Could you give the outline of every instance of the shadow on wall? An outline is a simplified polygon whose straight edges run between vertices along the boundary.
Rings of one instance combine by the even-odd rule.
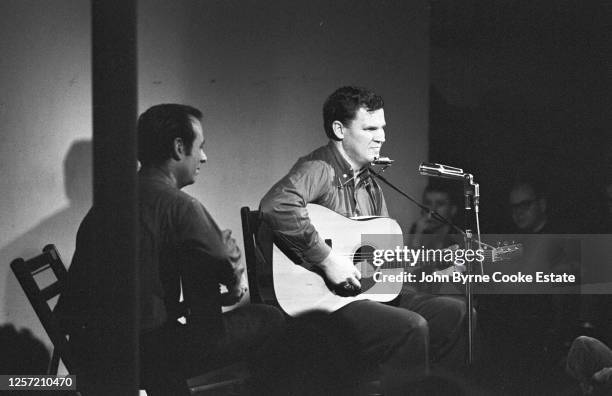
[[[0,279],[4,279],[5,289],[4,311],[6,315],[6,322],[18,328],[24,327],[30,329],[35,336],[50,344],[47,336],[35,313],[15,277],[10,269],[9,264],[14,258],[21,257],[27,259],[40,253],[43,247],[50,242],[56,244],[65,264],[69,264],[73,253],[77,229],[82,219],[91,205],[92,199],[92,143],[88,140],[79,140],[72,143],[64,160],[64,174],[65,192],[68,199],[68,206],[62,209],[43,220],[32,229],[17,237],[7,245],[0,248],[1,272]]]
[[[10,374],[45,374],[50,360],[50,356],[45,346],[40,340],[36,339],[28,329],[22,329],[18,332],[14,326],[9,324],[9,325],[0,326],[0,350],[2,350],[2,356],[0,359],[0,373],[5,375]]]

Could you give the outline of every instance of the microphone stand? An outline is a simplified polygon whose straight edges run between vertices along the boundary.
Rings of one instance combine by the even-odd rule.
[[[469,229],[468,210],[474,209],[476,218],[477,232],[477,241],[480,250],[481,248],[479,218],[478,220],[480,191],[478,184],[473,182],[473,175],[469,174],[465,176],[464,190],[466,214],[465,219],[466,230],[464,231],[436,211],[424,205],[394,185],[379,173],[373,170],[370,165],[369,172],[388,186],[409,200],[421,209],[429,213],[431,217],[449,226],[463,236],[466,249],[471,249],[473,238],[473,232]],[[466,324],[467,330],[467,362],[469,366],[473,363],[473,303],[471,281],[469,276],[465,288],[467,312]],[[468,275],[471,274],[471,264],[466,262],[466,270]],[[388,167],[388,165],[382,168],[381,172],[384,172]]]
[[[473,208],[475,214],[478,249],[482,249],[482,245],[480,236],[479,213],[479,201],[480,195],[479,184],[474,182],[472,174],[466,174],[464,178],[465,219],[465,223],[464,244],[466,249],[472,249],[473,243],[473,233],[470,228],[470,212]],[[467,345],[468,343],[467,360],[469,366],[473,361],[473,333],[474,329],[473,316],[473,297],[471,277],[473,263],[466,263],[467,281],[465,285],[465,289],[467,312]],[[480,267],[481,275],[483,272],[482,261]]]
[[[370,173],[383,182],[388,186],[406,198],[413,203],[418,207],[429,214],[433,218],[443,223],[448,225],[457,232],[465,237],[466,232],[462,229],[457,226],[456,225],[433,209],[430,208],[424,205],[394,185],[385,178],[379,173],[375,172],[370,166],[368,169]],[[388,167],[384,167],[381,172],[383,172]]]

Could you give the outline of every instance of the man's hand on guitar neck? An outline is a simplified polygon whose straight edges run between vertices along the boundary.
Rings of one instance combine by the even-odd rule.
[[[337,288],[342,288],[346,290],[347,294],[358,294],[361,288],[361,285],[359,281],[361,278],[361,273],[353,264],[351,260],[347,257],[336,254],[332,251],[318,266],[323,272],[328,281]]]

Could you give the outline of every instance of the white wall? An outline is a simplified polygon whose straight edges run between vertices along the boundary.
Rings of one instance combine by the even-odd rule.
[[[57,245],[65,261],[69,261],[74,248],[74,237],[79,223],[91,201],[91,118],[90,15],[88,2],[74,0],[41,1],[4,0],[0,4],[0,46],[2,53],[0,60],[0,142],[0,324],[12,323],[18,328],[30,328],[38,338],[48,342],[43,329],[8,266],[13,257],[37,255],[45,244],[52,242]]]
[[[341,85],[356,84],[370,87],[385,97],[388,140],[383,153],[397,160],[387,177],[418,197],[426,181],[415,174],[418,163],[427,157],[428,71],[428,13],[426,1],[207,1],[141,0],[138,14],[139,110],[161,102],[184,102],[203,109],[209,163],[188,191],[203,202],[223,228],[231,228],[242,244],[239,208],[245,205],[256,207],[261,197],[289,168],[298,157],[327,142],[322,127],[321,107],[325,97]],[[7,265],[13,257],[34,255],[48,242],[56,242],[67,264],[73,254],[76,229],[91,200],[90,157],[88,142],[76,144],[66,173],[63,165],[69,149],[76,141],[91,139],[91,79],[90,14],[88,2],[74,0],[37,1],[3,0],[0,5],[0,48],[4,48],[0,63],[1,186],[0,221],[0,323],[12,323],[19,328],[31,328],[37,337],[49,343],[34,314]],[[386,193],[391,212],[407,228],[417,211],[391,190]],[[73,198],[69,201],[64,184],[67,180]]]
[[[298,157],[325,143],[326,139],[322,126],[322,105],[325,98],[340,85],[355,84],[372,88],[385,97],[388,141],[383,153],[397,160],[387,177],[418,197],[426,181],[416,173],[417,164],[426,159],[428,106],[428,12],[425,1],[238,1],[179,2],[166,0],[141,2],[139,36],[139,68],[140,110],[160,102],[185,102],[201,108],[205,114],[204,124],[209,162],[196,184],[187,190],[204,203],[222,226],[240,232],[239,208],[245,205],[256,207],[264,193],[287,172]],[[417,212],[394,192],[387,191],[391,213],[403,223],[411,222]]]

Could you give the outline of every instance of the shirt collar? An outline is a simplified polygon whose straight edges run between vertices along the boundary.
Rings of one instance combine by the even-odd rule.
[[[342,175],[347,175],[347,176],[342,183],[346,183],[346,180],[353,180],[358,179],[358,183],[355,183],[355,185],[366,185],[370,182],[371,178],[371,174],[368,166],[366,166],[360,170],[354,172],[350,164],[344,157],[337,148],[333,141],[331,139],[327,146],[329,150],[336,165],[342,173]]]
[[[138,173],[139,178],[151,180],[160,182],[164,184],[172,187],[177,188],[176,184],[173,178],[168,171],[159,167],[152,166],[143,167]]]
[[[368,167],[367,166],[358,171],[353,172],[353,170],[350,164],[344,157],[337,148],[334,142],[330,140],[327,145],[337,166],[340,168],[343,173],[351,176],[357,175],[362,176],[369,175]]]

